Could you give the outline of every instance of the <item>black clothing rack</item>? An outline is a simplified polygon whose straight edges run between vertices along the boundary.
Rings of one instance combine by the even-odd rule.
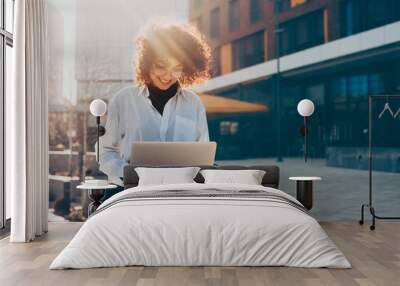
[[[368,204],[362,204],[361,209],[361,218],[359,222],[362,226],[364,223],[364,209],[369,208],[372,219],[372,223],[370,226],[370,230],[375,230],[375,219],[392,220],[396,220],[400,219],[400,217],[388,217],[380,216],[376,215],[375,207],[373,207],[372,192],[372,167],[373,163],[372,140],[372,136],[373,132],[372,127],[372,102],[374,99],[378,99],[382,100],[386,99],[400,99],[400,95],[369,95],[369,127],[368,131],[369,135],[369,200]]]

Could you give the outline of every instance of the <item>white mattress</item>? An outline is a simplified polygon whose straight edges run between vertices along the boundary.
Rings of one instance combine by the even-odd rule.
[[[137,187],[126,190],[110,198],[100,206],[99,212],[87,220],[72,240],[51,264],[50,269],[104,267],[136,265],[158,266],[279,266],[348,268],[352,266],[327,235],[315,219],[306,213],[288,204],[254,198],[203,198],[192,197],[178,198],[154,198],[135,200],[125,200],[115,203],[120,198],[146,191],[183,190],[203,190],[209,188],[217,188],[221,190],[261,190],[285,197],[298,203],[293,197],[278,190],[261,186],[224,184],[186,184]]]

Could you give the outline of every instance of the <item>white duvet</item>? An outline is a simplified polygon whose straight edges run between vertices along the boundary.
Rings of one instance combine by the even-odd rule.
[[[293,197],[278,190],[261,186],[230,184],[195,184],[186,184],[137,187],[126,190],[110,198],[99,207],[101,211],[87,220],[72,240],[50,265],[50,269],[108,267],[134,265],[159,266],[279,266],[350,268],[350,264],[339,249],[334,244],[314,218],[291,205],[260,199],[228,198],[159,198],[125,201],[113,204],[119,198],[134,192],[175,190],[203,190],[209,188],[216,188],[220,190],[261,190],[283,196],[297,202]]]

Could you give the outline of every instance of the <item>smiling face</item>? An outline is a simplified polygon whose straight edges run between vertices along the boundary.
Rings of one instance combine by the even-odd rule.
[[[177,82],[182,75],[183,71],[183,67],[181,63],[176,59],[172,57],[164,57],[156,60],[153,65],[151,69],[149,74],[152,84],[158,88],[162,90],[166,90],[170,87]]]

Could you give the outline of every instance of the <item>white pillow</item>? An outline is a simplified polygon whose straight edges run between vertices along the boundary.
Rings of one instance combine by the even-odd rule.
[[[190,167],[168,168],[156,168],[136,167],[135,170],[139,177],[138,186],[155,185],[190,183],[195,183],[194,179],[201,168],[197,167]]]
[[[257,185],[261,185],[263,177],[266,172],[261,170],[221,170],[208,169],[200,171],[200,172],[204,178],[206,183],[229,183],[244,184]]]

